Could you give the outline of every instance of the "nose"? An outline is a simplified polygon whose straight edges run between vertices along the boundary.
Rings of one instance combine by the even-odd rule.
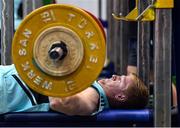
[[[121,78],[121,76],[116,75],[112,75],[112,80],[116,81],[114,80],[120,80]]]

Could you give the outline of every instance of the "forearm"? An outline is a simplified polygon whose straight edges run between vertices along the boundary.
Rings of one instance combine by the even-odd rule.
[[[79,109],[77,106],[78,106],[77,101],[77,100],[76,96],[70,96],[72,97],[64,98],[57,98],[51,97],[49,98],[50,102],[50,105],[51,109],[55,110],[56,111],[61,112],[68,115],[74,115],[76,114],[78,110],[74,108],[77,107]]]
[[[89,88],[85,90],[84,91],[73,96],[68,97],[64,98],[54,98],[50,97],[49,99],[50,101],[50,105],[51,109],[55,110],[56,111],[61,112],[68,115],[90,115],[95,111],[96,111],[98,104],[99,96],[96,91],[92,88]]]

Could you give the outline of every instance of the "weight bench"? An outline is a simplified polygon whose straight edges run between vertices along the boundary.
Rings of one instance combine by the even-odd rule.
[[[0,126],[42,126],[91,126],[139,126],[151,126],[153,125],[152,121],[153,117],[153,113],[152,110],[147,109],[133,110],[124,110],[120,109],[118,110],[105,110],[102,112],[94,116],[67,116],[61,113],[53,112],[37,112],[29,113],[25,112],[17,113],[11,113],[5,114],[0,116]]]

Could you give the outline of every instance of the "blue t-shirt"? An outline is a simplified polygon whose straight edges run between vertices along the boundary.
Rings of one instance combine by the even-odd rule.
[[[35,103],[36,103],[36,100],[32,93],[28,88],[24,82],[20,79],[14,65],[9,65],[7,66],[0,66],[0,114],[2,114],[10,112],[32,112],[49,111],[50,108],[49,103],[45,103],[37,104],[32,104],[32,102],[31,100],[33,99]],[[92,85],[92,86],[98,93],[100,97],[99,102],[99,106],[96,112],[95,111],[92,115],[96,114],[109,107],[108,101],[104,91],[102,87],[99,84],[99,83],[95,81]],[[16,75],[21,81],[26,88],[31,94],[31,96],[34,98],[30,99],[26,93],[12,75]]]
[[[96,81],[92,84],[92,86],[98,93],[100,98],[99,101],[99,106],[96,112],[95,112],[91,115],[94,115],[104,110],[105,109],[109,108],[109,105],[108,100],[103,89],[100,84]]]
[[[0,66],[0,114],[11,112],[25,112],[42,111],[48,111],[49,109],[49,103],[47,103],[37,104],[33,105],[30,99],[23,89],[22,88],[13,77],[12,75],[14,75],[18,76],[17,72],[14,65],[9,65],[7,66]],[[34,96],[33,99],[35,100]],[[22,80],[21,81],[22,83]]]

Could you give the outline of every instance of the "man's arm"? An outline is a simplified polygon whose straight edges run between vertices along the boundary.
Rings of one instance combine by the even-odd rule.
[[[55,97],[49,97],[50,105],[51,109],[56,111],[61,112],[68,115],[90,115],[97,110],[98,106],[99,99],[99,95],[95,89],[91,87],[88,87],[88,88],[77,94],[69,97],[61,98]]]

